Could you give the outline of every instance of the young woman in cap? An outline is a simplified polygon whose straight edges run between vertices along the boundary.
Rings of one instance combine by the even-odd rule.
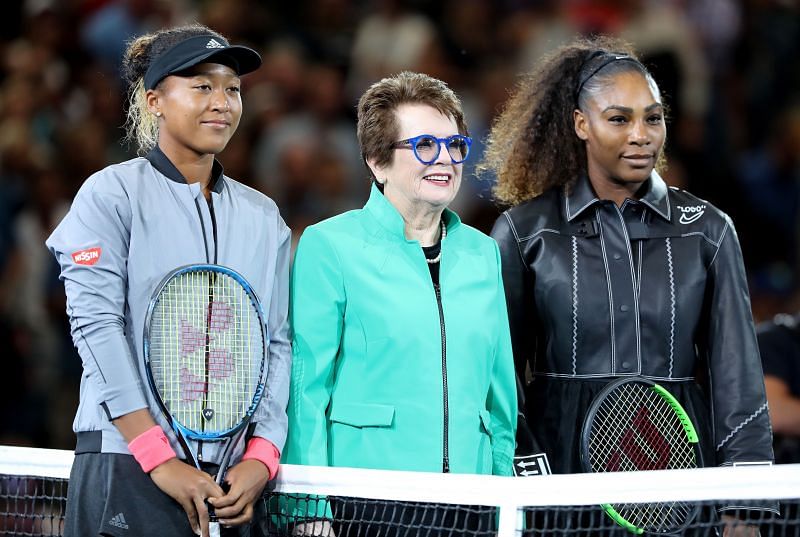
[[[107,167],[91,176],[80,189],[67,215],[46,242],[61,265],[73,338],[84,365],[80,403],[74,423],[77,443],[68,496],[65,536],[115,535],[208,535],[208,503],[213,506],[223,526],[234,526],[233,535],[248,535],[255,502],[267,481],[275,475],[285,438],[290,350],[287,325],[290,233],[272,200],[226,176],[215,155],[222,151],[236,130],[242,113],[239,77],[258,68],[262,59],[250,48],[229,45],[222,36],[202,26],[188,26],[154,32],[130,43],[123,64],[130,90],[128,137],[137,142],[143,157]],[[148,302],[159,281],[174,268],[191,263],[211,263],[229,266],[247,278],[261,299],[268,321],[270,386],[254,416],[247,445],[238,450],[226,475],[227,493],[206,473],[176,457],[181,452],[156,406],[143,375],[143,331]],[[207,442],[200,447],[205,463],[218,463],[220,448]]]
[[[520,380],[532,373],[521,406],[533,435],[520,423],[517,450],[535,449],[536,440],[548,455],[554,473],[580,472],[579,445],[582,421],[593,398],[613,378],[640,375],[659,382],[677,397],[696,423],[706,466],[769,463],[773,460],[769,417],[740,248],[731,219],[719,209],[683,190],[668,187],[657,171],[663,169],[666,107],[655,80],[625,43],[607,38],[577,41],[555,51],[521,82],[492,129],[485,167],[497,173],[496,197],[513,207],[499,217],[492,232],[500,247],[516,369]]]

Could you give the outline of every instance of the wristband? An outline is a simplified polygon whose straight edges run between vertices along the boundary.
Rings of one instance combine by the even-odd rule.
[[[242,460],[254,459],[263,463],[267,468],[269,472],[269,480],[273,479],[276,475],[278,471],[280,458],[280,451],[275,447],[273,443],[268,440],[258,437],[254,437],[249,440],[244,454]]]
[[[148,473],[161,464],[172,458],[177,456],[170,444],[161,426],[155,425],[132,440],[128,445],[129,450],[144,472]]]

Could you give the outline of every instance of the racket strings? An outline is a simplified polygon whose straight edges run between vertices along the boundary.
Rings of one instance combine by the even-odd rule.
[[[673,501],[675,502],[666,502],[639,504],[617,504],[612,507],[624,518],[636,526],[642,528],[647,528],[650,533],[673,533],[684,526],[695,508],[690,502]]]
[[[250,295],[237,281],[226,274],[207,271],[190,271],[173,278],[162,291],[150,321],[150,361],[156,387],[172,417],[186,428],[210,434],[227,431],[236,426],[249,411],[260,382],[264,342],[260,324],[261,319]]]
[[[679,418],[668,402],[647,386],[630,383],[625,388],[612,392],[599,407],[592,424],[589,442],[589,456],[592,472],[648,470],[680,468],[693,468],[697,466],[694,449]],[[641,504],[617,504],[610,506],[626,520],[638,527],[645,528],[654,533],[672,533],[686,525],[696,506],[688,502],[673,501]]]
[[[621,390],[610,394],[599,408],[593,422],[589,440],[590,467],[594,472],[648,470],[674,468],[691,468],[697,465],[693,446],[689,443],[682,423],[669,404],[660,396],[646,387],[635,385],[628,385],[626,390]]]

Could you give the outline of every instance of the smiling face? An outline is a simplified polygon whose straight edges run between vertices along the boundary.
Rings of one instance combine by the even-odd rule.
[[[585,142],[589,177],[598,195],[603,197],[603,192],[609,189],[623,189],[633,194],[650,175],[653,170],[666,138],[664,115],[659,93],[653,82],[638,72],[622,72],[612,77],[608,83],[588,97],[585,109],[574,112],[575,131],[578,137]]]
[[[149,110],[160,118],[158,146],[168,155],[191,152],[198,156],[218,153],[222,151],[238,127],[242,112],[239,77],[232,68],[216,63],[202,63],[181,74],[169,76],[162,81],[156,89],[147,92]]]
[[[416,158],[412,149],[408,147],[395,149],[392,161],[387,166],[377,166],[374,161],[367,161],[378,181],[384,184],[384,195],[407,220],[411,215],[423,212],[441,212],[455,197],[460,186],[463,164],[453,164],[450,156],[445,147],[440,147],[439,155],[435,161],[428,165],[422,163]],[[456,121],[451,117],[444,115],[433,107],[421,104],[401,104],[395,112],[398,128],[397,142],[423,134],[427,134],[443,138],[459,133]]]

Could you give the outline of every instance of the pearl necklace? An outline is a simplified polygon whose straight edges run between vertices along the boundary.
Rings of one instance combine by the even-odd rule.
[[[440,244],[440,248],[439,252],[435,258],[430,259],[426,258],[426,262],[429,264],[435,264],[440,262],[441,256],[441,241],[445,239],[447,232],[446,227],[442,219],[440,221],[441,233],[441,237],[439,242]]]

